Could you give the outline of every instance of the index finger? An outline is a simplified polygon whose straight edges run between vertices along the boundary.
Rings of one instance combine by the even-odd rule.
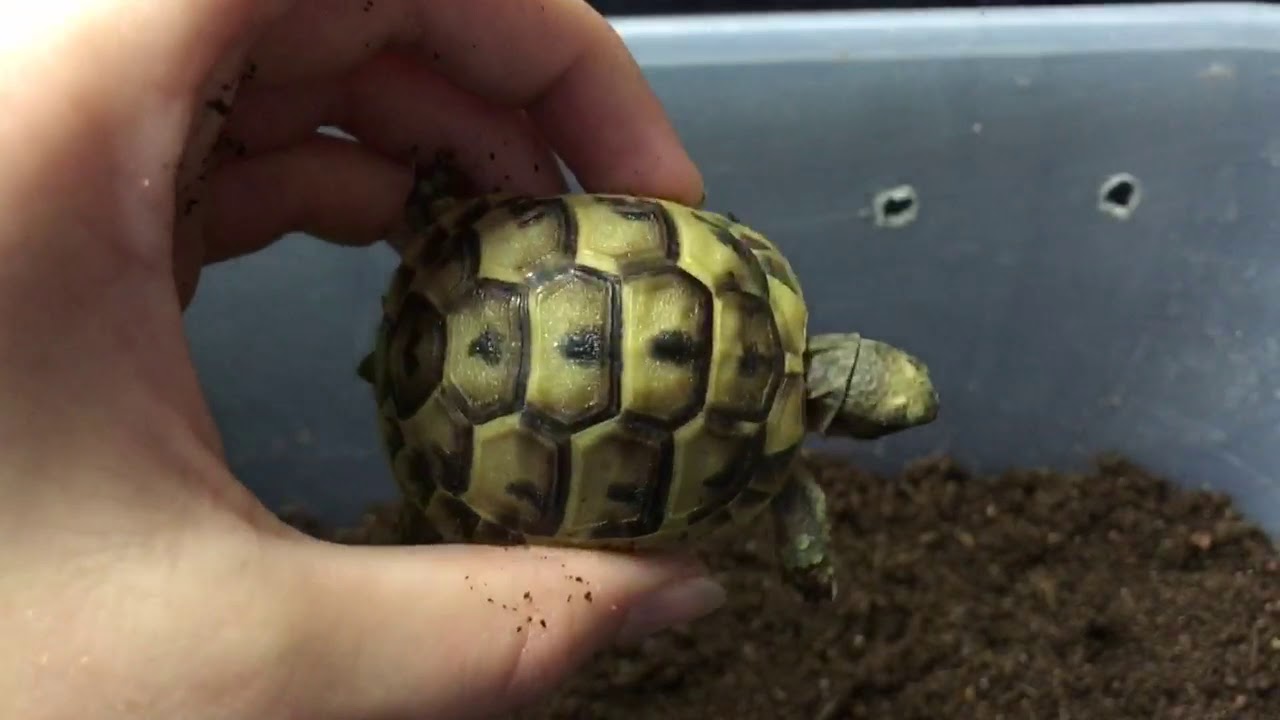
[[[277,84],[338,74],[390,46],[410,47],[421,61],[460,87],[501,105],[525,110],[586,189],[655,195],[689,203],[699,203],[703,193],[701,176],[678,137],[666,113],[625,44],[605,18],[582,0],[368,0],[314,0],[300,3],[272,23],[252,53],[254,83]]]

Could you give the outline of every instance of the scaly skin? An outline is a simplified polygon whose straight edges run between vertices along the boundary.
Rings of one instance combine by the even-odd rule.
[[[855,334],[825,334],[811,337],[808,353],[807,383],[809,402],[806,412],[810,430],[829,436],[872,439],[928,423],[937,418],[939,399],[923,363],[896,347]],[[793,465],[787,483],[771,505],[774,520],[778,560],[785,576],[808,602],[833,600],[837,594],[836,559],[830,547],[830,520],[824,492],[817,483],[802,452]]]
[[[825,495],[802,456],[794,465],[789,479],[771,505],[776,541],[776,554],[784,576],[807,602],[831,601],[836,597],[837,589],[834,556],[830,549],[830,521]]]
[[[939,399],[926,367],[919,359],[894,346],[853,333],[816,335],[810,339],[808,350],[807,384],[809,400],[807,416],[811,430],[828,436],[873,439],[932,422],[939,411]]]

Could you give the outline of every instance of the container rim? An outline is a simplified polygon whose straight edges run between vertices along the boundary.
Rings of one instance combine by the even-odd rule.
[[[1262,2],[1182,3],[886,10],[797,11],[645,16],[610,16],[610,21],[642,66],[749,65],[788,63],[998,57],[1037,57],[1110,53],[1208,51],[1242,51],[1280,52],[1280,8]]]

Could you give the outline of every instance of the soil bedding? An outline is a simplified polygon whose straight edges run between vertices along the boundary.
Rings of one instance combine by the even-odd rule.
[[[702,552],[729,592],[729,603],[710,618],[651,637],[639,646],[603,652],[550,698],[506,720],[771,719],[891,718],[895,720],[998,719],[1110,720],[1123,718],[1203,720],[1280,718],[1280,557],[1271,541],[1218,494],[1183,490],[1121,458],[1104,458],[1085,474],[1022,470],[979,478],[946,458],[918,462],[895,478],[876,477],[834,459],[819,457],[819,474],[834,515],[833,542],[842,557],[841,596],[834,607],[806,606],[776,576],[769,523],[722,536]],[[385,529],[373,525],[341,536],[343,541],[362,542]]]

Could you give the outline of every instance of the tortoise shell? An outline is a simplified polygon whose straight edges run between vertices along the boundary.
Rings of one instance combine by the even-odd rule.
[[[805,433],[805,360],[807,313],[799,283],[785,257],[764,237],[727,217],[658,199],[602,194],[570,194],[540,198],[493,196],[462,201],[409,241],[386,294],[370,372],[378,401],[381,430],[399,489],[441,541],[462,542],[497,536],[524,542],[636,549],[687,540],[758,513],[779,490]]]

